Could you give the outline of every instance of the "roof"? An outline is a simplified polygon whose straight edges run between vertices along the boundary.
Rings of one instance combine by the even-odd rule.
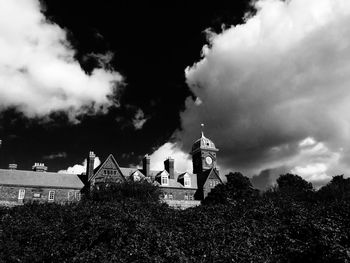
[[[187,172],[191,179],[191,187],[185,187],[180,181],[179,183],[179,179],[181,179],[185,173],[181,173],[175,172],[174,175],[174,179],[169,179],[169,185],[158,185],[163,188],[173,188],[196,189],[198,188],[197,181],[197,176],[196,174],[192,174]],[[152,170],[150,171],[150,175],[153,179],[161,174],[164,170],[160,171],[156,171]]]
[[[120,167],[120,169],[124,177],[128,177],[132,175],[136,172],[140,173],[138,175],[142,177],[144,177],[144,174],[139,170],[141,169],[135,168],[128,168]]]
[[[93,180],[91,179],[95,178],[98,173],[102,168],[103,167],[106,165],[109,160],[111,160],[114,164],[117,170],[119,170],[120,173],[123,174],[117,162],[112,154],[108,154],[110,155],[104,160],[106,161],[103,162],[93,170],[93,174],[90,179],[89,177],[88,180]]]
[[[205,137],[202,131],[201,139],[200,137],[197,141],[196,140],[192,147],[192,153],[194,153],[201,149],[205,149],[214,151],[218,151],[218,149],[216,148],[214,143],[210,139]]]
[[[32,171],[18,170],[0,169],[0,185],[11,185],[41,187],[67,188],[81,189],[84,185],[77,175],[73,174],[64,174],[52,172],[40,172]]]
[[[214,169],[216,168],[212,168],[210,169],[209,169],[203,172],[200,178],[199,184],[202,186],[204,185],[210,176],[212,174],[213,174],[218,177],[221,181],[222,182],[223,182],[222,179],[219,174],[218,170]]]

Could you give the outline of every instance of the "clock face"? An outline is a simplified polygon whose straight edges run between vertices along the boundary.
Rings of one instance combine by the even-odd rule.
[[[211,165],[213,161],[211,157],[209,156],[208,155],[205,159],[206,164]]]

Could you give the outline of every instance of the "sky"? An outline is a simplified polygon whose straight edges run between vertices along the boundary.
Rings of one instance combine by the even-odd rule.
[[[219,148],[218,161],[220,172],[239,171],[252,178],[253,185],[262,189],[271,185],[280,174],[289,172],[297,174],[317,186],[324,184],[337,174],[349,175],[350,103],[350,30],[347,26],[350,21],[350,2],[346,0],[296,0],[218,1],[213,5],[198,4],[193,1],[168,1],[162,4],[106,1],[0,0],[0,138],[3,142],[0,151],[0,166],[5,167],[10,163],[17,163],[19,169],[28,169],[36,162],[46,163],[50,171],[80,172],[84,170],[84,162],[89,151],[94,151],[98,157],[98,163],[112,153],[121,166],[137,166],[145,154],[151,155],[151,169],[162,169],[164,160],[171,155],[175,160],[175,170],[192,172],[190,149],[194,141],[200,137],[200,124],[204,122],[204,133]]]

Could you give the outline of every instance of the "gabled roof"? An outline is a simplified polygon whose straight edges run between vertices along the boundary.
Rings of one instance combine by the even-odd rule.
[[[95,168],[93,172],[93,176],[90,178],[88,179],[90,180],[94,179],[99,172],[106,164],[110,159],[115,165],[120,174],[124,175],[121,170],[117,162],[112,154],[110,154],[105,160],[104,162],[99,165],[99,166]]]
[[[84,185],[77,175],[73,174],[65,174],[50,172],[40,172],[32,171],[18,170],[0,169],[0,185],[28,186],[29,187],[44,187],[63,188],[67,188],[82,189]]]
[[[210,169],[209,169],[203,172],[199,179],[199,185],[203,186],[211,176],[215,176],[217,178],[221,181],[222,184],[223,182],[220,176],[218,171],[216,170],[218,169],[212,168]]]

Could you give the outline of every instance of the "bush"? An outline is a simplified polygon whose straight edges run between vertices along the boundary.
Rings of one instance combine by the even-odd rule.
[[[145,180],[140,181],[126,181],[122,183],[111,183],[108,185],[103,185],[95,186],[92,190],[88,196],[95,201],[113,201],[111,200],[119,201],[124,200],[129,198],[147,202],[158,202],[162,193],[159,187]]]

